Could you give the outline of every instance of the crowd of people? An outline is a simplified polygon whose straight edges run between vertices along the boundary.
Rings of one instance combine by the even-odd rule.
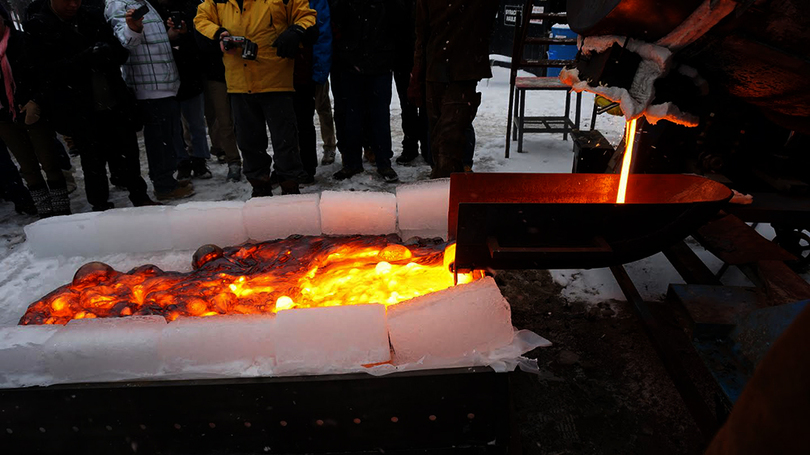
[[[447,177],[453,172],[471,171],[475,137],[472,125],[481,98],[475,87],[482,78],[491,77],[488,55],[489,40],[499,1],[421,0],[151,0],[33,0],[17,27],[7,11],[0,8],[0,65],[3,91],[0,95],[0,196],[13,201],[17,212],[47,216],[70,214],[68,159],[64,142],[80,157],[87,200],[99,212],[114,207],[109,201],[109,183],[127,190],[133,206],[153,205],[194,195],[193,179],[213,178],[207,164],[212,155],[228,166],[227,180],[238,181],[245,175],[254,196],[270,196],[277,185],[283,194],[298,194],[300,185],[314,182],[317,165],[333,163],[339,150],[343,167],[332,176],[339,181],[364,172],[364,160],[375,166],[378,177],[392,183],[399,181],[391,160],[402,166],[421,156],[432,166],[431,178]],[[390,124],[391,85],[395,85],[402,112],[402,153],[394,160]],[[154,199],[149,195],[141,171],[139,133],[142,133]],[[314,116],[318,114],[324,150],[319,161]],[[268,153],[268,131],[273,155]]]

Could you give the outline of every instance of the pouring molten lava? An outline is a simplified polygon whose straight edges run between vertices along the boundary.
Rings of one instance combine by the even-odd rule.
[[[390,305],[453,286],[454,278],[450,268],[455,256],[455,244],[433,243],[402,246],[397,236],[355,237],[296,237],[287,239],[222,249],[213,245],[205,245],[196,252],[193,259],[194,271],[188,273],[166,272],[153,265],[144,265],[126,273],[116,271],[106,264],[95,262],[86,264],[77,271],[72,283],[61,287],[29,306],[19,324],[64,324],[73,319],[138,315],[161,315],[170,321],[182,316],[212,316],[220,314],[272,313],[290,308],[379,303]],[[481,270],[458,276],[458,283],[468,283],[484,276]]]

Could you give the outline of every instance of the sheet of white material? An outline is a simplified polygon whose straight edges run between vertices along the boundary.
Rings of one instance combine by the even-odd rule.
[[[511,322],[511,311],[508,303],[501,293],[493,278],[489,277],[468,284],[460,285],[413,299],[403,304],[388,307],[388,320],[389,334],[394,353],[394,365],[417,362],[427,365],[446,363],[446,359],[456,359],[491,351],[511,343],[514,332]]]
[[[398,225],[402,238],[406,239],[413,236],[419,236],[425,238],[440,237],[447,240],[447,223],[449,204],[450,179],[436,179],[405,185],[398,185],[396,195],[397,203]]]
[[[272,197],[262,197],[252,198],[246,202],[242,212],[248,237],[254,241],[265,241],[285,238],[293,234],[304,235],[321,235],[320,207],[320,194],[305,194],[301,195],[287,195]]]
[[[169,212],[169,223],[171,230],[171,244],[176,249],[195,249],[206,244],[215,244],[219,246],[234,246],[244,243],[248,238],[243,219],[243,208],[245,203],[238,201],[223,201],[221,202],[191,202],[179,205]]]
[[[56,332],[61,326],[47,325],[37,325],[35,326],[16,326],[0,328],[0,387],[10,387],[31,385],[42,382],[46,373],[43,351],[43,346]]]
[[[375,235],[397,233],[397,203],[396,196],[390,193],[374,192],[346,192],[324,191],[321,196],[320,204],[321,224],[323,234],[330,235]]]
[[[149,377],[158,373],[160,365],[158,346],[161,334],[166,325],[165,319],[160,316],[129,316],[131,317],[87,319],[72,320],[52,336],[44,345],[45,367],[56,382],[64,383],[106,381]]]
[[[372,304],[370,305],[354,305],[295,309],[282,311],[277,314],[275,332],[276,372],[283,375],[294,374],[317,374],[324,371],[350,369],[367,365],[388,362],[391,358],[386,320],[385,305]]]
[[[90,256],[102,253],[97,222],[100,212],[88,212],[73,215],[53,217],[40,220],[25,226],[24,231],[32,252],[38,257],[67,256]]]
[[[275,326],[275,315],[270,315],[226,315],[211,317],[196,317],[180,318],[170,323],[163,328],[158,347],[162,365],[161,369],[164,375],[177,375],[185,373],[212,373],[237,377],[256,366],[273,367],[275,355],[273,333]]]
[[[101,213],[97,218],[98,236],[96,240],[100,245],[102,254],[150,252],[169,250],[173,248],[169,221],[169,217],[174,208],[169,206],[151,206],[149,207],[125,208],[109,210]]]

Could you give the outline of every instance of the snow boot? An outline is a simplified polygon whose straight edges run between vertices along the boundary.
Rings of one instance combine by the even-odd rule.
[[[241,180],[242,172],[241,163],[228,163],[228,169],[227,180],[230,181],[237,182]]]
[[[291,180],[287,180],[280,183],[282,191],[282,195],[295,194],[300,194],[299,185],[297,181]]]
[[[194,157],[190,159],[192,168],[193,178],[200,179],[211,179],[212,175],[207,165],[205,158]]]
[[[50,189],[50,199],[54,216],[69,215],[71,214],[69,193],[67,188]]]
[[[40,188],[42,189],[31,190],[30,193],[38,214],[39,214],[40,218],[45,218],[53,216],[53,209],[49,190],[46,188]]]

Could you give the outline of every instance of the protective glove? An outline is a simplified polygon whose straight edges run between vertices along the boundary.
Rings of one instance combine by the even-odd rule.
[[[39,105],[33,101],[28,101],[24,106],[20,108],[20,113],[25,115],[25,121],[24,119],[26,125],[31,125],[39,121],[41,112]]]
[[[298,52],[299,45],[304,35],[304,30],[301,26],[294,24],[281,33],[271,46],[278,48],[277,49],[277,56],[284,58],[295,58]]]

